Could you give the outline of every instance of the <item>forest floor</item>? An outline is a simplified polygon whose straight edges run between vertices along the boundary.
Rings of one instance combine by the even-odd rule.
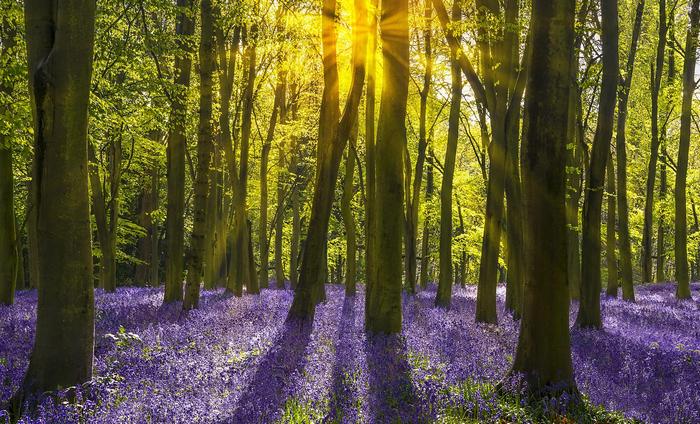
[[[433,307],[435,287],[403,299],[404,328],[402,337],[367,337],[363,330],[364,298],[362,288],[355,298],[346,298],[342,286],[327,285],[328,301],[318,307],[313,329],[283,324],[293,296],[290,290],[263,290],[260,296],[228,297],[222,291],[204,292],[199,309],[183,315],[180,304],[161,306],[162,289],[121,287],[115,294],[96,293],[95,379],[84,387],[77,402],[46,402],[39,411],[41,422],[153,422],[262,423],[275,422],[437,422],[623,421],[623,417],[651,422],[700,422],[700,307],[698,301],[676,302],[671,283],[637,287],[637,304],[603,297],[604,331],[572,330],[573,359],[578,386],[587,399],[585,408],[567,419],[560,414],[565,398],[533,403],[516,394],[497,395],[492,386],[509,370],[517,341],[518,324],[503,311],[503,288],[499,288],[499,325],[474,324],[475,287],[455,288],[450,311]],[[36,292],[18,292],[16,306],[0,308],[0,406],[17,387],[27,366],[34,332]],[[700,284],[693,284],[693,297],[700,300]]]

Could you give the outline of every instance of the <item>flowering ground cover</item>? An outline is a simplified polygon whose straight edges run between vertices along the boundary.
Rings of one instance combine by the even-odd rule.
[[[77,399],[61,401],[61,397],[47,400],[30,422],[150,423],[171,422],[241,423],[296,422],[476,422],[587,421],[620,422],[634,419],[646,422],[700,422],[700,307],[696,301],[676,302],[671,284],[638,287],[636,304],[603,298],[604,331],[572,331],[573,358],[577,382],[587,401],[577,410],[562,412],[566,399],[532,402],[514,392],[497,394],[493,387],[509,369],[516,345],[518,325],[503,310],[503,291],[499,289],[499,326],[474,324],[475,287],[455,288],[451,310],[433,308],[434,288],[403,298],[404,329],[401,337],[368,336],[363,332],[364,300],[362,289],[355,298],[346,298],[341,286],[327,286],[328,302],[319,306],[313,327],[283,324],[293,296],[290,290],[263,290],[260,296],[229,297],[220,291],[204,293],[199,310],[183,314],[180,305],[161,306],[162,290],[144,288],[121,288],[115,294],[96,293],[95,379],[78,390]],[[36,292],[20,292],[13,307],[0,307],[0,405],[16,390],[28,363],[35,323]],[[700,284],[693,285],[693,298],[700,299]]]

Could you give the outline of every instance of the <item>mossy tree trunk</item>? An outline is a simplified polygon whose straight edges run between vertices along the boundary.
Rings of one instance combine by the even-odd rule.
[[[565,179],[568,98],[571,92],[570,69],[573,64],[572,54],[575,6],[575,0],[534,0],[532,12],[532,41],[531,66],[527,82],[526,107],[528,114],[523,150],[523,198],[526,224],[524,228],[525,253],[523,312],[513,371],[523,374],[530,390],[538,392],[552,386],[560,390],[575,390],[571,355],[568,318],[569,298],[567,283]]]
[[[383,82],[378,124],[376,147],[376,218],[374,231],[376,231],[374,272],[376,276],[367,293],[367,309],[365,327],[371,333],[397,333],[401,331],[402,242],[403,166],[403,155],[406,143],[406,129],[405,125],[409,72],[408,0],[384,0],[382,4],[380,27],[382,42],[383,70]]]
[[[34,114],[34,145],[36,157],[35,203],[38,236],[39,284],[36,329],[34,344],[27,373],[12,402],[17,419],[24,400],[34,401],[45,392],[80,384],[92,378],[94,335],[94,304],[88,178],[87,138],[88,108],[93,55],[96,2],[76,0],[57,2],[46,0],[28,0],[24,2],[31,102]]]
[[[352,208],[352,201],[355,193],[354,186],[355,159],[354,153],[358,127],[357,122],[351,134],[348,151],[345,157],[345,173],[343,187],[343,192],[341,206],[346,238],[346,254],[347,268],[345,276],[345,289],[346,295],[351,296],[355,295],[356,291],[356,273],[357,265],[356,254],[357,250],[355,221]]]

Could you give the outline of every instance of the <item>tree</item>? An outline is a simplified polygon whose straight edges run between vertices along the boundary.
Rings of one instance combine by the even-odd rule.
[[[641,30],[645,0],[640,0],[637,6],[631,42],[624,74],[618,96],[618,110],[616,140],[617,182],[618,237],[619,243],[623,299],[629,301],[634,301],[634,289],[633,284],[632,261],[629,224],[629,209],[627,197],[627,174],[626,133],[627,109],[639,37]]]
[[[687,32],[684,56],[682,105],[681,116],[681,132],[680,136],[675,188],[674,192],[675,198],[675,238],[674,243],[675,263],[675,271],[677,283],[676,298],[681,299],[687,299],[691,298],[689,279],[687,243],[687,220],[686,181],[688,169],[688,156],[690,141],[691,118],[693,94],[696,86],[694,77],[697,54],[698,38],[700,27],[700,0],[693,0],[691,4],[689,24]]]
[[[617,0],[601,0],[603,56],[603,75],[600,95],[597,126],[591,151],[591,158],[587,176],[583,215],[582,263],[581,300],[577,318],[578,326],[600,328],[602,324],[600,314],[601,271],[600,263],[601,251],[601,215],[604,181],[614,123],[614,114],[618,81],[619,64],[618,53],[618,20]]]
[[[423,35],[424,45],[425,67],[423,78],[423,85],[419,92],[420,98],[419,134],[418,149],[412,185],[410,179],[411,175],[410,156],[406,154],[405,169],[405,200],[406,208],[405,261],[407,289],[410,293],[415,293],[417,260],[416,256],[417,244],[418,213],[420,205],[420,192],[428,142],[427,131],[427,105],[431,87],[433,67],[432,58],[432,5],[430,0],[425,0],[424,9]]]
[[[12,144],[8,134],[0,133],[0,231],[3,235],[0,239],[0,304],[9,305],[13,304],[19,265],[18,246],[15,227],[14,195],[13,158]],[[8,19],[0,19],[0,38],[2,45],[0,52],[0,63],[6,63],[5,57],[9,57],[16,45],[17,31],[13,23]],[[5,95],[10,96],[12,92],[11,80],[0,72],[0,96]],[[4,104],[2,109],[0,109],[0,113],[9,117],[12,111]],[[7,70],[9,63],[2,66]]]
[[[659,37],[657,47],[655,63],[652,68],[651,95],[651,151],[648,165],[646,191],[644,211],[644,223],[642,245],[642,282],[652,282],[652,236],[654,197],[654,192],[660,140],[659,133],[658,101],[663,71],[666,41],[668,27],[666,20],[666,0],[659,0]]]
[[[575,0],[534,0],[532,10],[532,43],[531,64],[527,82],[526,107],[528,114],[523,150],[523,199],[525,215],[524,238],[525,255],[523,312],[513,371],[523,373],[529,388],[536,392],[553,386],[560,390],[575,391],[568,324],[569,297],[567,285],[565,178],[568,98],[571,92],[570,69],[573,64],[571,50],[573,46]]]
[[[15,229],[14,198],[13,193],[14,184],[12,160],[12,147],[4,136],[0,136],[0,232],[4,235],[0,240],[0,304],[9,305],[14,303],[15,290],[17,277],[18,257]]]
[[[408,0],[384,0],[382,4],[380,30],[382,39],[383,81],[376,142],[376,217],[375,226],[370,230],[376,232],[374,267],[375,279],[367,291],[367,306],[365,326],[370,333],[397,333],[401,331],[401,296],[402,264],[401,251],[402,241],[403,165],[403,154],[406,142],[406,106],[408,93],[409,69]]]
[[[352,201],[355,193],[354,186],[355,159],[354,155],[358,126],[357,121],[350,137],[348,151],[345,157],[345,173],[343,185],[343,192],[341,205],[343,220],[346,236],[346,257],[347,267],[345,281],[346,296],[352,296],[356,294],[356,274],[357,267],[356,252],[357,250],[355,222],[352,207]]]
[[[96,2],[75,0],[58,3],[46,0],[29,0],[24,3],[31,98],[34,112],[34,146],[37,159],[34,177],[38,237],[39,283],[35,341],[26,375],[12,402],[18,417],[25,401],[34,402],[37,396],[60,387],[68,387],[90,380],[92,373],[94,326],[94,307],[88,185],[87,134],[88,106],[93,53]]]
[[[243,29],[245,49],[243,62],[246,73],[245,84],[243,91],[240,145],[240,157],[238,167],[238,174],[235,178],[233,206],[234,218],[232,237],[233,242],[232,247],[231,262],[227,290],[237,296],[242,296],[244,284],[249,294],[256,294],[260,291],[257,279],[254,275],[255,269],[250,267],[252,254],[249,250],[252,241],[248,225],[247,200],[249,156],[253,106],[254,100],[254,88],[256,73],[256,46],[257,26],[253,24],[248,28]]]
[[[178,13],[176,31],[178,49],[175,59],[175,73],[174,82],[175,88],[172,95],[168,138],[167,143],[167,208],[166,235],[167,239],[166,254],[166,273],[164,303],[182,300],[183,296],[183,271],[184,251],[185,167],[187,98],[187,92],[190,83],[191,69],[191,49],[187,40],[194,32],[194,0],[177,0]]]
[[[293,301],[287,320],[308,320],[313,319],[316,304],[321,300],[325,291],[323,277],[325,270],[325,264],[328,226],[342,154],[357,116],[364,82],[367,41],[365,0],[355,0],[355,22],[353,26],[352,67],[352,80],[342,116],[339,111],[338,76],[336,49],[336,31],[335,26],[336,0],[324,0],[322,14],[322,29],[324,84],[319,121],[319,134],[316,158],[317,162],[316,179],[308,232],[303,251],[300,274]]]
[[[606,295],[613,297],[617,297],[618,287],[618,271],[616,253],[616,231],[615,218],[616,214],[615,173],[615,168],[611,157],[608,162],[607,167],[606,193],[607,197],[606,243],[607,280]]]
[[[449,307],[451,302],[453,275],[452,250],[452,199],[453,183],[457,146],[459,134],[459,120],[462,92],[462,84],[461,71],[457,62],[457,51],[453,48],[450,55],[451,71],[451,93],[447,149],[445,154],[444,171],[440,195],[440,238],[439,257],[440,269],[438,287],[435,302],[436,306]],[[454,1],[452,9],[452,22],[458,22],[461,18],[461,7],[459,1]]]
[[[215,66],[214,25],[214,20],[211,0],[200,0],[201,34],[199,48],[199,68],[200,82],[199,117],[197,151],[197,171],[194,192],[194,221],[187,263],[188,267],[183,306],[185,310],[198,308],[200,291],[203,275],[206,248],[206,244],[210,241],[206,239],[207,224],[206,213],[210,178],[210,165],[213,152],[213,130],[212,125],[213,93],[213,75]]]

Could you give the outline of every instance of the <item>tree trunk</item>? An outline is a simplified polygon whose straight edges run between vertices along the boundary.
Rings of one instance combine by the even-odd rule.
[[[283,257],[283,234],[285,210],[283,172],[285,160],[284,155],[284,147],[281,143],[278,152],[280,164],[277,179],[277,211],[275,215],[275,245],[274,249],[275,271],[276,288],[285,289],[285,281]],[[286,123],[286,96],[286,72],[281,75],[282,85],[282,90],[280,102],[280,115],[279,119],[282,124]]]
[[[0,239],[0,304],[11,305],[14,301],[17,277],[18,259],[17,238],[15,232],[15,221],[13,192],[14,188],[12,158],[12,148],[7,139],[0,135],[0,231],[3,235]]]
[[[428,164],[426,172],[425,201],[426,207],[426,211],[424,215],[423,230],[423,234],[421,240],[421,257],[419,286],[423,289],[427,287],[429,276],[430,250],[430,239],[431,229],[430,214],[427,209],[432,197],[434,188],[432,154],[428,159]]]
[[[365,325],[367,330],[372,333],[397,333],[401,331],[402,240],[403,166],[402,160],[406,142],[406,109],[408,92],[409,68],[408,0],[384,0],[381,5],[382,9],[380,26],[382,41],[383,71],[383,82],[378,124],[376,149],[376,237],[375,280],[367,293],[367,304],[368,308]]]
[[[345,174],[343,188],[342,206],[341,206],[346,235],[346,252],[347,268],[345,280],[346,296],[354,296],[356,292],[356,253],[357,249],[356,242],[356,233],[355,222],[352,207],[352,202],[354,195],[354,176],[355,162],[353,153],[357,136],[357,122],[350,137],[348,152],[345,159]]]
[[[23,382],[12,401],[15,417],[19,418],[24,400],[37,401],[33,396],[83,383],[92,377],[94,334],[94,305],[88,181],[87,136],[88,109],[94,40],[95,2],[74,0],[58,3],[46,0],[29,0],[24,2],[31,100],[33,105],[36,164],[36,213],[38,237],[39,285],[36,330],[29,366]]]
[[[432,79],[432,29],[431,25],[432,15],[432,5],[430,0],[425,0],[424,11],[424,22],[426,26],[423,30],[425,62],[425,69],[423,79],[423,86],[420,93],[419,138],[414,177],[412,184],[406,184],[406,231],[405,244],[406,248],[405,257],[407,288],[410,293],[415,293],[417,260],[416,256],[417,244],[418,216],[420,204],[420,191],[428,141],[427,134],[427,105]],[[410,179],[410,162],[407,157],[407,175]]]
[[[247,185],[250,142],[256,63],[256,36],[257,28],[252,25],[247,35],[244,62],[246,70],[246,82],[243,95],[243,104],[240,147],[240,155],[237,182],[234,192],[233,209],[234,213],[233,236],[233,241],[229,279],[227,289],[236,296],[242,296],[244,284],[249,294],[257,294],[259,291],[258,280],[250,280],[251,271],[248,248],[250,235],[247,228]]]
[[[436,306],[449,308],[451,300],[453,277],[452,244],[452,200],[453,182],[458,138],[459,134],[459,121],[462,91],[462,75],[456,58],[458,53],[452,48],[450,59],[451,63],[451,94],[447,144],[440,197],[440,232],[439,261],[440,265],[438,287],[435,302]],[[458,23],[461,19],[461,7],[459,1],[454,1],[452,9],[452,20]]]
[[[581,299],[576,323],[583,328],[600,328],[602,324],[600,314],[601,271],[601,214],[605,174],[614,124],[614,114],[619,70],[618,47],[618,17],[617,0],[601,0],[603,56],[603,74],[598,114],[598,121],[591,152],[591,159],[587,178],[583,212],[582,263]]]
[[[651,149],[648,167],[644,211],[644,222],[642,244],[642,283],[652,282],[652,237],[654,198],[654,193],[659,146],[658,109],[658,101],[663,70],[667,32],[666,11],[666,0],[659,0],[659,36],[656,54],[656,66],[652,65],[651,98]]]
[[[683,74],[683,87],[680,136],[675,187],[674,191],[675,199],[675,238],[674,242],[675,264],[675,275],[677,282],[676,298],[681,299],[691,299],[689,280],[687,241],[687,216],[686,181],[688,169],[688,158],[691,133],[691,121],[692,103],[695,86],[694,73],[697,54],[698,34],[700,27],[700,0],[692,0],[689,23],[686,40]]]
[[[220,206],[221,194],[221,186],[220,182],[221,172],[221,153],[217,145],[213,142],[213,133],[210,138],[211,142],[213,163],[212,168],[209,172],[208,191],[206,203],[205,218],[205,244],[204,251],[203,272],[204,288],[210,290],[215,287],[219,278],[221,265],[221,256],[218,250],[219,240],[222,236],[220,229],[221,210]]]
[[[528,114],[527,130],[523,148],[523,197],[525,216],[524,234],[525,252],[523,312],[517,349],[512,372],[523,373],[531,391],[538,392],[553,386],[556,390],[575,391],[570,345],[568,314],[569,307],[567,282],[565,184],[567,125],[567,106],[570,93],[570,68],[573,64],[572,56],[575,4],[574,0],[534,0],[532,12],[532,44],[531,69],[528,77],[526,107]]]
[[[365,107],[365,146],[366,156],[365,166],[367,177],[367,197],[365,207],[365,279],[366,293],[372,287],[376,274],[374,262],[376,254],[375,239],[376,203],[376,168],[375,123],[376,115],[375,111],[376,95],[376,57],[378,32],[377,31],[377,17],[379,0],[370,0],[371,6],[369,16],[369,22],[367,60],[367,81]],[[365,321],[367,318],[367,311],[368,299],[365,295]]]
[[[167,193],[166,232],[167,241],[166,250],[166,273],[164,303],[183,300],[184,231],[185,195],[184,191],[185,181],[186,124],[187,110],[187,93],[190,84],[192,53],[188,43],[182,41],[178,41],[179,51],[175,59],[175,80],[170,113],[169,132],[167,144]],[[194,0],[177,0],[178,12],[177,18],[176,33],[178,40],[182,40],[192,36],[194,32]]]
[[[613,164],[612,158],[610,158],[607,165],[607,178],[606,182],[607,200],[606,242],[607,282],[606,295],[617,298],[618,286],[618,271],[616,253],[616,240],[615,217],[616,213],[615,184],[615,168]]]
[[[260,171],[260,214],[259,235],[260,263],[259,284],[260,288],[267,288],[269,285],[269,241],[267,236],[268,194],[268,164],[270,151],[278,117],[278,113],[284,101],[284,85],[281,77],[275,89],[275,95],[273,103],[273,110],[271,116],[267,135],[262,147]]]
[[[0,134],[0,234],[3,234],[0,238],[0,304],[9,305],[14,303],[15,292],[18,281],[23,281],[23,275],[19,273],[19,267],[21,260],[18,235],[16,233],[16,219],[14,211],[14,194],[13,159],[12,144],[9,137],[4,134]],[[3,45],[0,51],[0,57],[11,54],[16,46],[17,34],[17,29],[12,21],[3,19],[0,23],[0,37]],[[11,97],[13,90],[10,80],[0,79],[0,92]],[[0,114],[10,117],[13,111],[6,102],[0,108]]]
[[[666,158],[665,145],[665,134],[661,133],[662,140],[660,144],[660,148],[659,181],[659,202],[662,206],[662,210],[658,213],[657,241],[656,250],[656,282],[662,282],[666,281],[665,273],[666,253],[666,248],[665,235],[666,231],[665,220],[665,212],[663,208],[666,196],[667,188]]]
[[[193,224],[188,257],[188,267],[183,306],[185,310],[196,309],[199,303],[200,291],[203,275],[206,247],[211,240],[206,238],[207,232],[207,200],[209,189],[210,164],[213,151],[213,130],[212,126],[213,92],[213,75],[215,67],[214,22],[211,0],[201,0],[200,5],[201,33],[199,48],[199,74],[200,78],[199,91],[199,115],[197,153],[197,171],[194,189]]]
[[[619,241],[623,299],[627,301],[634,301],[634,293],[632,263],[629,224],[629,210],[627,196],[627,161],[625,136],[629,93],[631,85],[638,42],[641,29],[645,0],[640,0],[637,6],[630,49],[628,55],[625,76],[622,81],[622,86],[619,91],[616,142],[617,182],[618,236]]]
[[[358,0],[355,5],[355,22],[353,26],[352,64],[353,68],[352,80],[342,117],[340,121],[336,48],[336,31],[335,26],[336,0],[324,0],[322,21],[324,76],[324,88],[321,104],[317,158],[316,182],[309,226],[303,251],[299,282],[296,288],[293,302],[288,315],[288,320],[313,320],[315,305],[325,298],[325,290],[322,278],[324,257],[318,254],[325,250],[329,219],[334,198],[335,186],[344,149],[357,116],[364,81],[367,41],[365,4],[363,0]]]

